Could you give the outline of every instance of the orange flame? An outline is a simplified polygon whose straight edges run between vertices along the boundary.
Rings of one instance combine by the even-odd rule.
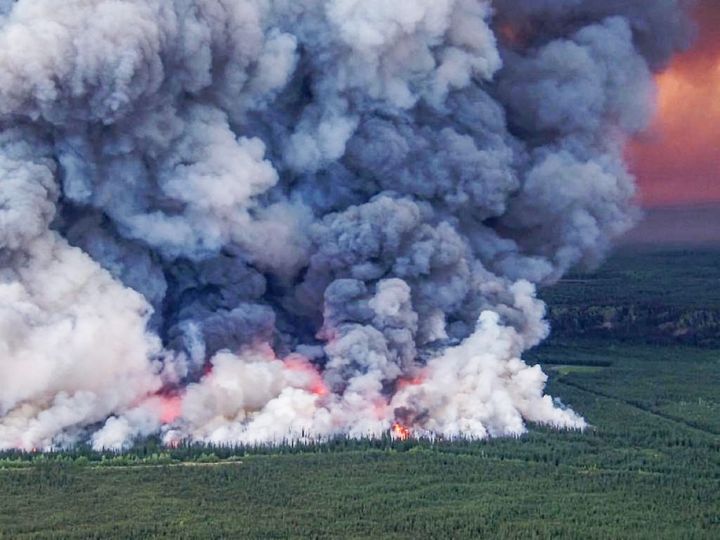
[[[304,385],[310,392],[319,397],[325,396],[329,394],[329,390],[326,385],[321,375],[313,365],[305,358],[298,354],[294,354],[284,359],[284,364],[286,369],[299,375],[304,379]]]
[[[398,422],[395,422],[392,427],[391,432],[394,438],[404,441],[409,439],[411,437],[412,433],[410,428]]]

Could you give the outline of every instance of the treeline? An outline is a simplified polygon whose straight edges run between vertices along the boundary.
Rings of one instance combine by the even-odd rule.
[[[158,465],[188,462],[209,463],[234,460],[243,456],[276,455],[308,453],[325,453],[378,450],[385,451],[408,451],[412,449],[473,444],[469,441],[456,442],[439,439],[423,439],[401,440],[394,438],[388,433],[379,438],[354,438],[339,436],[327,440],[307,441],[290,440],[271,445],[265,444],[233,444],[223,445],[180,442],[172,446],[167,446],[157,437],[147,437],[126,450],[95,450],[87,444],[79,444],[68,448],[51,450],[43,452],[34,451],[10,450],[0,452],[0,468],[23,467],[55,463],[66,464],[104,466]]]
[[[631,417],[627,423],[627,429],[615,434],[602,433],[592,426],[585,431],[562,431],[536,426],[527,434],[517,438],[494,438],[481,441],[463,440],[397,440],[388,436],[378,439],[355,439],[340,437],[324,442],[290,442],[274,445],[241,445],[227,446],[184,444],[174,448],[164,447],[157,439],[148,439],[123,452],[97,452],[84,445],[63,451],[40,453],[13,451],[0,453],[0,469],[26,468],[111,467],[156,466],[187,464],[228,464],[258,457],[270,456],[360,454],[373,461],[384,455],[403,454],[423,454],[441,456],[468,456],[494,461],[519,461],[557,466],[570,466],[661,473],[671,473],[688,466],[704,468],[709,477],[720,479],[720,439],[714,437],[694,436],[681,426],[675,426],[672,422],[663,426],[637,425]],[[660,448],[668,459],[647,459],[647,455],[636,451],[637,448]],[[684,456],[680,462],[671,458],[680,454]]]
[[[574,306],[562,305],[551,305],[549,309],[549,317],[554,334],[566,337],[585,337],[608,338],[662,345],[676,343],[695,346],[708,347],[720,347],[720,310],[710,309],[687,309],[665,306],[661,304],[653,305],[640,304],[623,306],[605,305]]]
[[[619,251],[597,270],[589,272],[575,272],[555,285],[541,290],[541,295],[549,307],[549,315],[554,335],[566,338],[590,337],[660,345],[681,344],[705,347],[720,347],[720,262],[720,250],[701,251],[681,250],[633,250]]]

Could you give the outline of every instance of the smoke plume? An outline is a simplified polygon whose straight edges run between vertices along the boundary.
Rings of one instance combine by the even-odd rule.
[[[49,448],[88,440],[97,448],[120,448],[156,432],[169,444],[182,439],[223,444],[395,433],[423,436],[482,437],[522,434],[527,422],[582,429],[584,419],[544,394],[545,374],[521,361],[521,354],[548,336],[544,305],[535,296],[535,286],[552,283],[573,265],[599,262],[613,240],[633,223],[633,181],[622,159],[626,139],[646,125],[653,111],[654,75],[687,40],[689,27],[680,0],[292,0],[65,0],[1,0],[0,15],[0,448]]]

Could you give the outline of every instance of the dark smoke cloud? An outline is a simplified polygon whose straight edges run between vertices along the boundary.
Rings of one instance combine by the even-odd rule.
[[[480,437],[523,433],[527,421],[581,429],[585,421],[543,394],[545,375],[519,358],[548,334],[533,284],[551,283],[576,263],[595,264],[633,221],[633,183],[621,158],[626,137],[645,126],[653,108],[652,74],[688,39],[683,6],[676,0],[632,1],[401,0],[305,0],[301,1],[141,0],[21,0],[0,3],[0,147],[2,283],[0,287],[0,447],[49,447],[90,437],[95,447],[120,447],[147,433],[212,442],[273,441],[283,438],[378,435],[399,420],[417,434]]]

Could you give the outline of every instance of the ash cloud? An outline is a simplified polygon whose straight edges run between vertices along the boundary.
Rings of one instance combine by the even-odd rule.
[[[349,435],[379,436],[398,422],[417,435],[478,438],[521,434],[529,421],[565,428],[584,428],[585,421],[544,394],[545,374],[521,361],[521,354],[548,335],[543,304],[535,298],[535,286],[551,283],[575,264],[595,264],[633,221],[633,180],[622,161],[625,139],[645,126],[653,112],[653,75],[691,35],[680,0],[629,1],[405,0],[401,2],[342,0],[262,1],[178,0],[157,3],[144,0],[20,0],[0,3],[0,311],[0,448],[49,448],[89,440],[98,448],[121,448],[150,433],[160,433],[168,443],[181,439],[228,444]]]

